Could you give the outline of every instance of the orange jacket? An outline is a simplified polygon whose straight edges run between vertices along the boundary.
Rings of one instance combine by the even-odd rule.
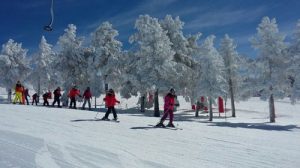
[[[15,92],[19,92],[23,93],[23,88],[21,84],[16,84],[15,91]]]

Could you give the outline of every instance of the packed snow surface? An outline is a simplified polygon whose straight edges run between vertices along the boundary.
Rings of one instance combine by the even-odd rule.
[[[97,111],[88,111],[60,108],[48,108],[40,106],[33,106],[6,104],[0,104],[0,168],[18,167],[23,168],[31,168],[35,167],[42,168],[164,168],[248,168],[275,168],[297,168],[300,164],[300,104],[292,105],[285,100],[275,102],[276,110],[276,123],[269,123],[268,110],[268,103],[252,97],[249,101],[236,103],[237,117],[232,119],[230,111],[220,115],[215,111],[213,122],[208,122],[207,113],[201,113],[198,119],[194,117],[195,113],[191,110],[189,104],[180,99],[181,105],[175,113],[175,125],[178,129],[153,128],[151,125],[158,123],[159,118],[153,117],[152,109],[141,114],[136,107],[136,99],[121,100],[121,105],[116,107],[118,112],[119,123],[107,121],[93,121]],[[97,116],[102,117],[105,111],[103,105]]]

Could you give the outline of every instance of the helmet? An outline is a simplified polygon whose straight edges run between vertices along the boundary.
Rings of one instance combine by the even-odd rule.
[[[169,92],[174,95],[175,95],[175,89],[173,88],[171,88]]]
[[[113,89],[109,89],[108,92],[109,93],[113,94],[114,93]]]

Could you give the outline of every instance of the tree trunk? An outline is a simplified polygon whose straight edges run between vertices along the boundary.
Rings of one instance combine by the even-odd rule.
[[[270,95],[269,105],[270,119],[270,121],[271,123],[275,122],[275,110],[274,101],[273,94]]]
[[[144,113],[145,111],[145,95],[144,93],[141,97],[141,112]]]
[[[40,93],[40,89],[41,91],[40,86],[41,84],[40,77],[38,77],[38,88],[37,95],[38,95],[37,99],[37,103],[39,103]]]
[[[160,117],[159,105],[158,90],[158,88],[155,92],[154,99],[154,116],[156,117]]]
[[[195,117],[199,117],[199,111],[198,107],[200,107],[200,102],[198,101],[197,100],[196,107],[195,106],[196,110]]]
[[[96,96],[94,96],[95,98],[94,97],[95,101],[95,110],[96,108]],[[100,108],[100,107],[99,106],[99,108]]]
[[[11,103],[12,101],[12,89],[8,89],[7,93],[8,91],[8,95],[7,99],[8,103]]]
[[[195,98],[193,97],[195,97],[195,93],[193,91],[191,94],[191,108],[193,106],[195,102]]]
[[[212,99],[213,98],[209,97],[209,121],[213,121],[213,117],[212,104]]]
[[[232,117],[236,117],[235,108],[234,95],[233,90],[233,86],[231,78],[229,80],[229,87],[231,102],[232,116]],[[225,111],[226,113],[226,108]]]

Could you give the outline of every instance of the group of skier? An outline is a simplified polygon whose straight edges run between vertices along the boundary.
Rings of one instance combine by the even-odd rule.
[[[88,109],[91,110],[91,104],[90,99],[92,98],[92,94],[89,87],[87,87],[87,88],[82,96],[80,94],[80,90],[75,86],[73,86],[69,92],[67,96],[71,99],[69,108],[73,108],[76,109],[76,96],[83,97],[84,101],[82,108],[82,109],[86,109],[85,108],[86,103],[88,103]],[[18,80],[15,86],[15,97],[13,101],[13,104],[19,103],[20,104],[25,104],[25,100],[26,101],[28,106],[29,102],[28,97],[30,97],[28,89],[25,89],[23,85]],[[60,87],[58,87],[53,91],[54,99],[52,106],[54,107],[57,102],[57,107],[62,107],[61,104],[61,96],[62,96]],[[48,99],[52,99],[52,94],[50,90],[49,90],[42,95],[43,99],[43,106],[49,106],[49,104]],[[33,104],[37,105],[39,97],[40,96],[36,93],[32,95],[32,106]]]
[[[167,94],[164,98],[164,111],[163,115],[157,125],[154,126],[159,127],[174,127],[173,121],[174,117],[174,113],[175,99],[176,95],[175,93],[175,89],[171,88]],[[85,100],[83,104],[82,109],[86,109],[85,108],[86,103],[88,103],[88,109],[91,110],[91,103],[90,101],[92,97],[92,93],[91,92],[90,87],[87,87],[82,96],[80,93],[80,90],[75,86],[74,85],[68,93],[68,97],[70,98],[70,103],[69,108],[72,108],[76,109],[76,97],[81,97]],[[112,120],[116,120],[118,119],[116,110],[115,109],[115,105],[120,102],[120,101],[116,99],[115,93],[113,89],[109,89],[106,93],[105,98],[102,100],[105,102],[105,106],[107,110],[102,120],[109,120],[109,115],[112,111],[114,119]],[[15,88],[15,98],[13,102],[14,103],[15,103],[19,100],[20,103],[25,104],[24,98],[27,101],[27,105],[29,105],[28,98],[26,98],[30,95],[28,93],[28,89],[23,89],[25,88],[21,85],[20,81],[18,81]],[[57,102],[57,107],[62,107],[60,103],[61,103],[60,99],[61,95],[61,89],[62,88],[58,87],[53,91],[54,96],[54,100],[52,104],[53,108]],[[49,99],[51,99],[52,95],[50,91],[44,93],[43,96],[44,103],[42,104],[45,106],[49,106],[48,98]],[[32,105],[35,103],[37,106],[38,95],[36,92],[32,97]],[[166,125],[164,125],[164,122],[169,115],[169,123]],[[23,95],[23,100],[22,98]]]

